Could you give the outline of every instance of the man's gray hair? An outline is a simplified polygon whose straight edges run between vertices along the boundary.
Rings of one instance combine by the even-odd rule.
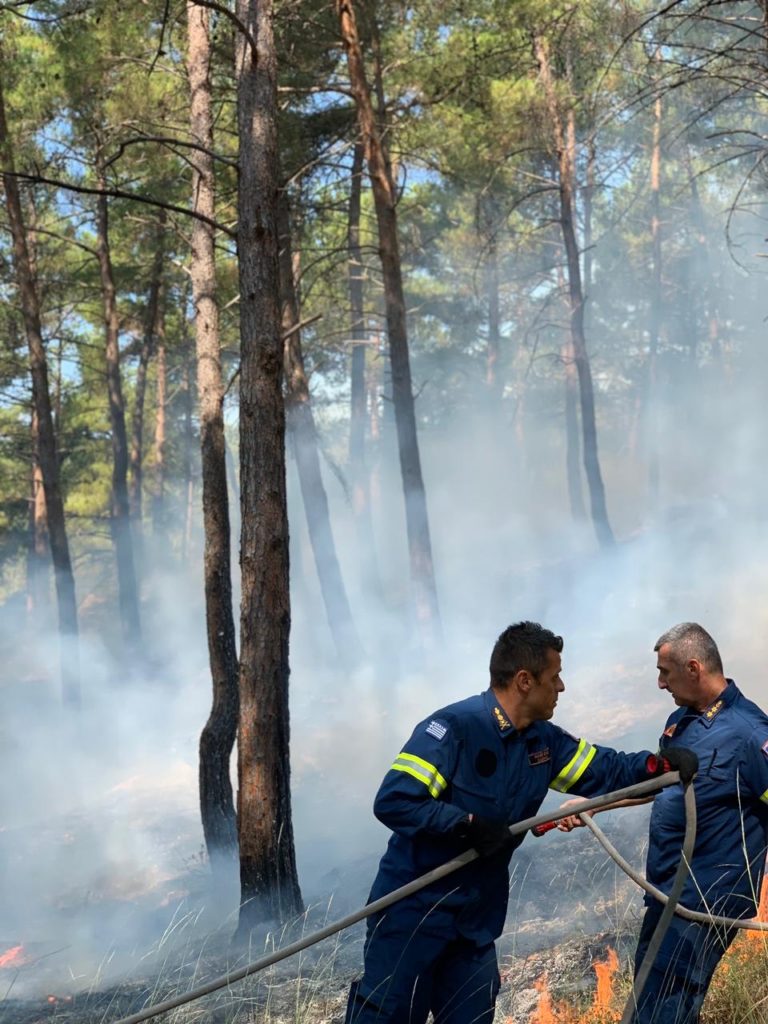
[[[723,674],[723,667],[721,657],[717,646],[711,635],[699,624],[692,622],[683,622],[672,627],[659,637],[654,647],[654,651],[658,652],[663,645],[668,644],[670,648],[670,655],[677,663],[681,664],[691,659],[697,660],[709,671]]]

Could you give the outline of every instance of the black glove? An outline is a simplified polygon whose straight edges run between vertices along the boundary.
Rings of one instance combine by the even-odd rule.
[[[657,754],[649,756],[646,763],[646,769],[651,777],[659,776],[668,772],[676,770],[680,775],[681,782],[686,783],[691,782],[698,770],[699,765],[697,753],[685,747],[670,746],[660,750]]]
[[[506,824],[474,815],[462,820],[455,828],[455,833],[459,838],[468,840],[469,844],[476,849],[480,857],[488,857],[510,846],[512,842],[512,837]]]

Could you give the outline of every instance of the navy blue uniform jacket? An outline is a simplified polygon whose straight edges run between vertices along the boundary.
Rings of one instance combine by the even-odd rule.
[[[687,907],[733,917],[751,917],[756,911],[768,842],[768,716],[754,703],[745,697],[731,679],[718,699],[703,712],[680,707],[669,718],[660,742],[661,749],[680,744],[697,752],[700,767],[694,782],[697,810],[697,832],[692,864],[692,877],[687,882],[680,902]],[[682,786],[672,786],[656,795],[651,817],[647,871],[648,880],[668,893],[680,856],[685,826]]]
[[[647,778],[646,763],[649,752],[625,754],[578,739],[549,722],[537,722],[518,732],[489,690],[439,710],[418,725],[384,779],[373,804],[376,816],[393,831],[369,897],[373,901],[456,856],[469,845],[451,835],[456,825],[470,813],[510,824],[536,814],[550,787],[562,793],[590,796],[632,785]],[[436,916],[449,913],[460,934],[480,945],[493,941],[502,931],[508,902],[510,851],[474,861],[404,901]],[[514,837],[512,849],[518,846],[525,836]]]

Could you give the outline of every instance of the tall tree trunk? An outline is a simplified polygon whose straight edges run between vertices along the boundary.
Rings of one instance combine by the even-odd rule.
[[[611,547],[615,542],[607,511],[604,486],[599,462],[593,384],[584,328],[584,301],[581,280],[580,258],[574,219],[575,139],[571,130],[566,134],[550,66],[548,45],[542,36],[535,35],[534,48],[551,122],[558,165],[558,183],[560,207],[560,223],[566,252],[570,314],[570,327],[574,357],[579,379],[584,465],[589,489],[592,521],[599,544],[603,547]]]
[[[111,532],[116,555],[120,612],[125,644],[133,655],[139,654],[141,635],[138,595],[131,527],[127,480],[128,462],[128,444],[120,366],[118,313],[109,237],[108,200],[103,193],[97,199],[97,251],[101,282],[105,335],[105,363],[113,458],[111,498]],[[102,192],[108,187],[101,152],[97,158],[97,185]]]
[[[27,581],[27,608],[30,615],[30,623],[36,631],[43,625],[48,614],[49,602],[48,590],[49,586],[49,543],[47,517],[43,479],[39,456],[39,434],[37,413],[33,407],[30,426],[32,457],[30,468],[30,488],[28,528]]]
[[[0,51],[0,155],[5,172],[2,176],[13,246],[13,263],[22,310],[29,352],[34,411],[37,419],[38,451],[46,504],[50,544],[55,576],[61,648],[62,691],[64,703],[78,706],[80,698],[80,677],[77,609],[74,578],[69,549],[59,471],[59,463],[49,387],[46,354],[43,342],[39,299],[28,248],[18,184],[14,174],[14,153],[7,127],[4,102],[2,53]]]
[[[315,425],[301,343],[299,303],[294,280],[290,206],[287,192],[282,188],[278,203],[279,260],[285,373],[287,428],[293,444],[309,534],[327,617],[337,651],[343,663],[351,667],[361,661],[362,651],[338,560],[325,487],[322,478]]]
[[[165,211],[159,211],[154,256],[145,311],[143,336],[140,349],[135,390],[135,403],[130,442],[129,459],[130,478],[129,499],[133,524],[133,538],[139,564],[142,560],[143,498],[144,412],[148,366],[157,346],[158,325],[162,316],[161,294],[164,257],[164,242],[166,215]]]
[[[414,587],[416,617],[423,630],[434,637],[441,632],[426,499],[421,466],[410,368],[405,305],[399,249],[395,190],[377,126],[365,71],[352,0],[337,0],[343,45],[347,56],[351,87],[356,106],[361,137],[365,151],[375,204],[383,275],[394,407],[402,481],[404,494],[411,575]]]
[[[159,536],[166,526],[165,503],[166,465],[166,422],[167,376],[166,347],[164,341],[164,323],[162,318],[159,325],[156,367],[156,387],[152,501],[152,527],[155,534]]]
[[[704,281],[703,295],[700,301],[707,321],[707,336],[713,361],[727,373],[731,370],[729,364],[725,361],[720,333],[720,320],[718,304],[719,287],[709,256],[709,243],[705,211],[701,199],[689,148],[686,146],[684,150],[685,163],[691,190],[691,219],[693,224]]]
[[[366,456],[367,398],[366,368],[368,348],[364,306],[364,279],[365,273],[360,238],[362,183],[365,153],[362,143],[357,142],[354,148],[348,214],[348,282],[351,322],[351,342],[349,469],[352,492],[352,508],[357,537],[358,559],[364,586],[374,594],[381,594],[382,590],[377,560],[371,508],[370,479]]]
[[[656,428],[657,418],[651,411],[650,404],[655,396],[658,354],[663,313],[662,270],[662,242],[660,184],[661,160],[661,121],[662,115],[661,96],[657,95],[654,106],[654,116],[650,174],[651,196],[651,226],[652,272],[651,305],[649,320],[649,349],[645,377],[641,416],[643,444],[646,451],[648,466],[648,502],[652,510],[657,507],[659,494],[659,468],[658,433]],[[660,49],[656,51],[656,61],[661,59]]]
[[[194,373],[192,344],[185,328],[182,350],[183,441],[182,446],[182,475],[184,502],[183,513],[183,527],[181,549],[181,563],[187,563],[191,554],[194,501],[194,478],[193,455],[195,444],[193,424],[193,377]],[[185,309],[188,305],[189,297],[185,297]]]
[[[579,432],[579,386],[571,331],[561,345],[561,359],[564,368],[565,392],[566,473],[571,514],[575,522],[584,522],[587,517],[582,487],[581,466],[581,448]],[[557,274],[560,293],[565,299],[566,293],[565,276],[561,265],[558,265]]]
[[[239,703],[238,688],[238,666],[232,597],[229,508],[227,486],[223,409],[224,398],[216,291],[215,245],[214,228],[208,223],[195,219],[192,228],[190,273],[194,300],[200,430],[204,540],[204,577],[208,650],[212,681],[212,707],[199,741],[199,797],[205,841],[213,869],[225,871],[236,862],[237,830],[229,763],[236,735]],[[187,64],[191,99],[191,135],[200,148],[193,151],[193,209],[211,220],[215,217],[215,182],[213,160],[213,114],[210,77],[211,51],[209,10],[189,0],[187,4],[188,38]]]
[[[250,35],[238,34],[236,45],[237,112],[239,142],[238,239],[241,351],[240,396],[241,574],[241,625],[240,712],[238,734],[238,822],[240,846],[241,907],[238,934],[243,939],[259,920],[296,914],[303,908],[296,867],[291,810],[289,746],[288,657],[290,623],[289,556],[285,460],[285,411],[282,390],[283,348],[280,312],[278,245],[277,62],[274,42],[272,0],[236,0],[236,15]]]

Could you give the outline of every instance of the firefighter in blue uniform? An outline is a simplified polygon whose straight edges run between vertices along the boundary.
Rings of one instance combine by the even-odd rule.
[[[684,745],[698,754],[699,768],[694,784],[697,809],[697,831],[690,876],[679,902],[685,907],[731,918],[752,918],[757,910],[768,843],[768,716],[724,676],[720,654],[713,638],[697,623],[682,623],[665,632],[656,643],[659,688],[669,691],[678,707],[668,720],[660,742],[663,756]],[[696,1024],[714,969],[736,934],[736,930],[699,924],[674,917],[640,999],[634,1020],[639,1024]],[[660,890],[669,892],[679,859],[685,827],[682,788],[674,785],[655,795],[651,817],[647,867],[647,878]],[[646,895],[647,906],[636,953],[636,968],[640,965],[663,907],[659,902]]]
[[[665,763],[647,751],[627,755],[578,739],[549,722],[564,684],[560,678],[562,639],[536,623],[522,622],[507,628],[496,641],[490,661],[491,687],[486,692],[439,710],[419,724],[384,778],[373,805],[376,816],[393,831],[369,897],[371,902],[442,864],[470,846],[476,848],[481,858],[369,919],[363,977],[351,986],[345,1024],[424,1024],[431,1010],[436,1024],[491,1024],[499,981],[494,941],[502,931],[507,909],[510,856],[524,836],[510,836],[507,825],[535,814],[549,789],[589,796],[634,784],[653,775],[690,762],[690,751],[671,750]]]

